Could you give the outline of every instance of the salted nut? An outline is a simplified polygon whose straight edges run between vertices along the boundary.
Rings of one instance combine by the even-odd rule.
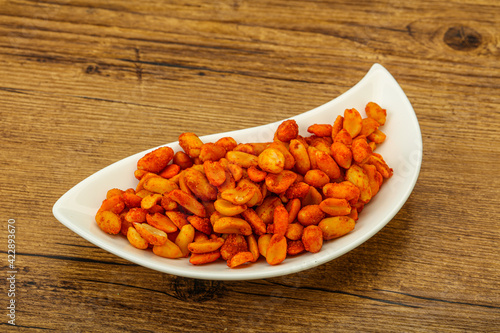
[[[269,265],[278,265],[287,258],[305,252],[316,253],[322,250],[324,242],[346,235],[354,229],[360,212],[380,190],[385,180],[393,176],[393,171],[375,149],[387,139],[381,129],[387,120],[387,111],[371,101],[365,108],[365,119],[355,108],[347,109],[330,124],[311,124],[307,129],[308,136],[299,135],[299,129],[295,120],[287,120],[278,125],[271,142],[238,143],[233,137],[224,137],[214,142],[203,142],[195,133],[184,133],[179,136],[179,144],[182,150],[175,152],[169,147],[161,147],[151,151],[138,160],[134,175],[138,182],[137,187],[124,190],[115,188],[108,191],[94,218],[100,229],[111,235],[123,234],[131,245],[131,251],[145,250],[167,259],[188,258],[191,265],[202,265],[224,260],[229,268],[251,265],[262,256]]]

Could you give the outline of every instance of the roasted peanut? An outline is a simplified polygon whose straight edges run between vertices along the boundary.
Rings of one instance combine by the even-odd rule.
[[[351,182],[348,181],[344,181],[340,183],[329,183],[323,187],[323,193],[325,197],[332,198],[345,199],[351,202],[357,202],[360,195],[360,191],[358,187]]]
[[[193,158],[199,157],[203,143],[196,134],[187,132],[186,133],[182,133],[179,137],[179,144],[186,154]]]
[[[378,129],[374,131],[374,132],[367,136],[368,139],[374,143],[379,144],[385,141],[386,137],[385,133],[384,133]]]
[[[253,147],[249,144],[239,144],[232,150],[235,151],[244,152],[252,155],[256,155]]]
[[[173,223],[178,229],[181,229],[184,225],[188,224],[187,215],[181,212],[177,211],[166,211],[165,213],[166,215]]]
[[[193,162],[191,158],[188,154],[183,151],[179,151],[177,152],[176,152],[173,158],[173,163],[177,165],[182,169],[186,169],[192,166],[193,164]]]
[[[222,259],[227,260],[231,259],[235,255],[240,252],[244,252],[248,251],[248,244],[245,237],[240,234],[228,234],[223,244],[220,249]]]
[[[260,169],[266,172],[275,173],[280,173],[284,168],[285,162],[285,158],[283,154],[279,150],[275,148],[266,148],[258,157],[258,165]]]
[[[331,150],[334,159],[338,164],[341,168],[347,169],[349,168],[352,162],[352,151],[343,143],[339,141],[332,143]]]
[[[378,193],[382,179],[382,175],[378,172],[375,166],[370,164],[363,164],[362,167],[368,177],[370,186],[371,188],[372,197],[376,195]]]
[[[193,196],[180,190],[174,190],[169,193],[169,197],[180,205],[185,208],[192,213],[201,217],[206,217],[206,211],[203,205],[196,200]]]
[[[152,151],[148,153],[137,162],[137,169],[141,170],[145,170],[154,173],[158,173],[165,168],[172,159],[174,155],[173,150],[169,147],[162,147]]]
[[[290,140],[289,150],[291,154],[295,160],[295,170],[300,174],[305,175],[311,168],[311,164],[308,152],[306,146],[300,141],[296,139]]]
[[[358,163],[361,164],[365,163],[371,155],[372,151],[366,140],[367,139],[363,136],[358,136],[357,138],[353,140],[352,147],[351,147],[353,159]]]
[[[174,223],[168,217],[164,215],[159,213],[154,213],[156,214],[147,214],[146,216],[146,220],[148,224],[154,227],[167,233],[175,232],[178,229]]]
[[[220,163],[216,161],[205,161],[203,165],[204,169],[205,175],[210,184],[217,187],[223,184],[226,179],[226,173],[224,169]]]
[[[185,224],[180,230],[176,238],[175,239],[175,243],[179,248],[181,251],[184,257],[188,256],[190,252],[188,247],[190,243],[192,243],[194,239],[195,234],[195,230],[192,225],[188,224]]]
[[[276,234],[284,236],[287,230],[288,226],[288,212],[285,207],[281,205],[282,206],[278,206],[274,209],[273,220],[273,224],[274,228],[273,233]]]
[[[125,204],[128,208],[131,208],[140,207],[141,205],[142,198],[135,194],[136,193],[124,192],[123,195],[123,200]]]
[[[143,188],[151,192],[163,194],[163,193],[167,193],[173,190],[178,188],[177,184],[171,180],[160,177],[151,177],[146,180],[143,184]]]
[[[195,242],[203,240],[208,240],[210,238],[209,235],[206,234],[194,229],[194,237],[192,241],[189,243],[194,242]],[[211,234],[210,236],[216,236],[215,234]]]
[[[304,198],[309,192],[310,185],[307,184],[301,181],[293,183],[292,183],[285,192],[285,195],[286,199],[295,199]]]
[[[199,156],[198,156],[201,162],[209,161],[217,161],[224,157],[226,153],[226,149],[223,147],[214,143],[206,143],[201,146]]]
[[[321,209],[319,205],[309,205],[305,206],[298,212],[297,219],[303,226],[316,225],[325,217],[325,214]]]
[[[264,195],[258,185],[251,181],[252,180],[246,179],[245,178],[239,181],[238,183],[238,187],[249,187],[254,189],[254,194],[253,196],[246,204],[247,207],[252,207],[256,205],[261,203],[264,197]]]
[[[166,195],[164,194],[160,202],[161,206],[167,211],[170,211],[175,210],[178,208],[178,204]]]
[[[310,162],[311,167],[309,168],[313,169],[317,169],[318,167],[316,159],[316,152],[319,150],[316,148],[308,145],[307,150]]]
[[[380,125],[375,119],[371,118],[363,118],[362,121],[362,128],[360,134],[366,137],[367,137],[371,134],[377,130]]]
[[[211,184],[203,173],[193,168],[189,168],[184,171],[184,179],[186,184],[194,195],[196,197],[203,201],[216,200],[218,191],[216,187]]]
[[[332,133],[331,137],[333,141],[337,135],[343,127],[343,117],[340,115],[338,115],[334,122],[333,126],[332,127]]]
[[[347,215],[347,216],[351,218],[355,221],[359,220],[358,219],[358,208],[356,207],[351,207],[351,213]]]
[[[121,197],[123,196],[124,191],[117,188],[113,188],[113,189],[108,190],[106,194],[106,199],[108,199],[112,197],[117,195]]]
[[[162,178],[155,173],[149,172],[144,175],[141,178],[135,189],[135,194],[136,194],[140,196],[139,191],[140,193],[143,189],[144,191],[144,184],[148,179],[153,178]],[[150,192],[152,191],[147,191]]]
[[[254,155],[243,152],[235,151],[230,151],[226,153],[226,159],[230,162],[234,163],[241,166],[241,167],[248,168],[252,166],[257,166],[258,164],[258,157]]]
[[[338,179],[341,175],[340,169],[339,168],[337,164],[334,160],[331,155],[328,154],[323,151],[319,150],[315,152],[316,157],[316,161],[318,168],[322,171],[332,180]]]
[[[302,198],[301,202],[301,206],[304,207],[308,205],[319,205],[319,204],[322,200],[322,196],[315,187],[311,186],[310,186],[308,194],[304,197]]]
[[[177,175],[180,171],[180,166],[176,164],[170,164],[162,170],[159,174],[160,176],[164,178],[169,179]]]
[[[338,142],[342,143],[348,147],[350,147],[352,143],[352,138],[349,132],[345,129],[341,129],[337,134],[334,139],[334,143],[337,142]]]
[[[297,239],[299,240],[287,240],[287,254],[290,255],[296,255],[301,253],[305,251],[305,248],[303,243],[301,239]]]
[[[280,151],[283,155],[285,159],[284,168],[285,170],[289,170],[293,168],[295,164],[295,160],[293,156],[289,151],[287,147],[287,146],[281,142],[277,141],[273,142],[268,145],[267,149],[276,149]]]
[[[349,133],[352,138],[354,138],[360,133],[362,126],[362,118],[358,111],[357,110],[353,108],[354,109],[346,109],[344,113],[343,129],[344,129]]]
[[[294,199],[292,199],[287,203],[286,208],[287,209],[289,218],[288,223],[290,224],[294,222],[297,216],[297,215],[301,208],[301,203],[300,199],[296,198]]]
[[[325,185],[330,182],[330,179],[326,173],[318,169],[312,169],[314,170],[310,170],[304,175],[304,180],[308,185],[313,186],[318,188],[322,188]]]
[[[214,222],[213,227],[214,232],[219,233],[234,233],[241,234],[246,236],[252,234],[252,229],[250,225],[243,219],[235,217],[222,217]]]
[[[200,265],[210,263],[215,261],[221,257],[220,252],[217,250],[212,252],[199,254],[195,254],[195,253],[191,254],[189,262],[194,265]]]
[[[285,260],[287,251],[287,242],[285,237],[279,234],[275,234],[270,238],[269,244],[267,248],[265,257],[267,262],[271,265],[276,265],[280,263]]]
[[[248,245],[248,249],[250,253],[252,253],[253,258],[252,262],[256,262],[259,257],[259,252],[257,240],[253,234],[250,235],[245,237]]]
[[[209,218],[204,218],[194,215],[192,216],[188,216],[187,219],[190,224],[197,230],[208,235],[209,235],[213,232],[212,227],[212,225]]]
[[[98,212],[106,211],[110,211],[116,214],[120,214],[123,210],[125,208],[125,204],[124,200],[122,196],[113,196],[103,201],[100,208],[99,208]]]
[[[122,223],[120,217],[116,214],[110,211],[101,211],[96,214],[96,221],[101,230],[109,234],[116,234],[120,233],[121,229],[121,225]]]
[[[223,215],[228,216],[235,216],[242,213],[243,212],[248,208],[246,205],[236,205],[229,201],[224,199],[219,199],[214,202],[214,209]]]
[[[331,137],[332,135],[332,129],[333,129],[332,125],[326,124],[313,124],[308,127],[307,131],[319,137]]]
[[[297,177],[297,174],[291,171],[287,170],[283,170],[283,171],[277,174],[270,173],[266,176],[265,181],[268,190],[274,193],[279,194],[284,193],[289,187],[293,183],[294,183]]]
[[[245,183],[237,186],[233,189],[227,189],[220,193],[222,199],[224,199],[236,205],[243,205],[252,199],[256,191],[255,187],[249,185],[245,185]]]
[[[323,243],[323,235],[322,231],[319,226],[314,225],[310,225],[303,229],[302,242],[306,251],[316,253],[320,251],[322,247]]]
[[[253,209],[249,208],[246,209],[246,210],[241,213],[242,217],[251,225],[253,230],[255,234],[260,235],[264,234],[266,231],[266,226],[262,219],[259,216]]]
[[[319,206],[322,211],[327,214],[331,216],[334,216],[347,215],[351,212],[351,208],[347,200],[343,199],[331,198],[327,198],[321,202]]]
[[[149,245],[147,241],[143,238],[141,236],[134,227],[129,227],[126,235],[128,240],[129,240],[130,244],[138,249],[143,249],[141,250],[147,249]]]
[[[151,208],[150,207],[147,211],[152,214],[158,213],[162,213],[163,214],[165,210],[164,210],[162,206],[158,204],[153,205]]]
[[[393,175],[393,171],[387,164],[379,154],[373,153],[370,157],[367,163],[374,165],[377,169],[378,172],[385,178],[389,178]]]
[[[369,102],[366,106],[365,108],[365,112],[369,118],[372,118],[377,121],[380,125],[384,125],[386,121],[386,114],[387,116],[386,110],[381,108],[378,104],[373,102]]]
[[[352,183],[357,186],[360,191],[360,195],[359,200],[364,203],[366,203],[371,199],[372,195],[371,189],[368,177],[363,169],[359,166],[354,164],[346,172],[346,179]]]
[[[244,173],[244,169],[240,166],[236,164],[232,163],[229,163],[228,165],[228,169],[231,174],[237,183],[241,178],[242,178]]]
[[[355,225],[355,220],[347,216],[336,216],[334,217],[329,217],[324,219],[319,223],[318,227],[321,229],[324,240],[328,240],[340,237],[348,233],[354,229]]]
[[[143,189],[141,190],[136,192],[136,195],[140,197],[141,199],[141,200],[147,196],[153,193],[147,190]]]
[[[235,138],[227,137],[223,137],[214,143],[222,147],[227,151],[231,151],[237,146],[237,142],[233,139]]]
[[[225,190],[234,188],[236,185],[235,179],[234,179],[232,175],[228,170],[224,170],[225,176],[225,180],[222,184],[217,187],[219,192],[221,192]]]
[[[227,262],[227,266],[231,268],[234,268],[241,265],[247,263],[252,262],[254,261],[254,257],[252,253],[250,252],[239,252],[230,259]]]
[[[272,223],[273,219],[274,210],[278,205],[282,205],[282,204],[281,200],[277,197],[272,195],[273,196],[269,196],[265,199],[264,200],[261,205],[256,208],[255,211],[265,224],[268,224]]]
[[[220,248],[224,243],[224,239],[219,237],[214,239],[202,240],[188,244],[188,250],[192,253],[198,253],[196,254],[212,252]]]
[[[137,169],[138,170],[134,171],[134,177],[139,180],[141,180],[141,179],[145,174],[149,173],[149,172],[145,170],[141,170]]]
[[[313,136],[308,138],[307,142],[311,148],[312,147],[313,147],[328,154],[330,154],[330,146],[333,142],[330,142],[331,138]]]
[[[154,254],[155,254],[162,257],[173,259],[180,258],[184,256],[180,248],[173,242],[168,239],[167,239],[165,243],[162,245],[154,245],[152,250]]]
[[[301,239],[303,232],[304,227],[302,224],[298,223],[292,223],[288,225],[287,230],[285,234],[286,238],[290,239],[291,240],[297,240]]]
[[[264,257],[268,256],[267,255],[267,250],[269,246],[270,241],[273,235],[269,234],[264,234],[260,236],[257,241],[259,250],[259,253]]]
[[[295,120],[286,120],[279,125],[276,134],[277,139],[283,142],[288,142],[291,140],[296,138],[298,134],[299,130],[298,125]]]
[[[125,220],[132,223],[136,222],[141,223],[145,222],[148,211],[144,209],[140,208],[131,208],[127,213],[125,216]]]
[[[152,193],[141,200],[141,208],[148,210],[152,208],[154,206],[162,199],[162,195],[157,193]]]
[[[269,146],[270,142],[260,142],[256,143],[249,143],[250,146],[252,146],[254,153],[254,155],[258,156],[265,149]]]
[[[150,244],[155,245],[163,245],[166,241],[168,239],[167,234],[163,231],[156,228],[146,223],[133,223],[134,227],[138,232],[141,236],[143,238]]]
[[[125,221],[126,212],[122,212],[119,217],[120,217],[121,221],[121,229],[120,231],[122,235],[127,236],[128,230],[131,226],[133,229],[133,223],[126,220]]]
[[[260,182],[264,180],[267,174],[266,172],[261,170],[254,166],[251,166],[251,167],[247,169],[247,172],[250,180],[254,182]]]

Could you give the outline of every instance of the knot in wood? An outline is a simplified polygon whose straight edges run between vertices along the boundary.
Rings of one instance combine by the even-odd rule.
[[[223,290],[223,284],[219,281],[200,280],[177,277],[172,281],[172,288],[175,294],[175,297],[183,301],[198,302],[202,302],[210,300],[215,298],[221,294]]]
[[[444,35],[443,39],[446,44],[453,49],[461,51],[467,51],[475,49],[479,47],[482,42],[482,36],[475,30],[471,28],[464,26],[455,26],[448,29]]]

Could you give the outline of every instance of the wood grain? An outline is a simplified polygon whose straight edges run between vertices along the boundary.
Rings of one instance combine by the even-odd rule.
[[[500,127],[500,5],[494,1],[307,1],[134,1],[0,0],[0,76],[1,162],[2,242],[7,243],[7,219],[16,219],[16,311],[17,331],[32,332],[46,330],[74,332],[107,331],[230,332],[429,331],[452,332],[463,331],[494,332],[500,327],[500,282],[498,175]],[[177,140],[179,134],[188,130],[201,135],[245,128],[285,119],[325,103],[352,87],[376,61],[392,72],[413,104],[422,130],[424,153],[420,176],[412,195],[398,214],[381,232],[348,254],[316,268],[283,277],[251,281],[207,281],[187,279],[156,272],[125,261],[87,242],[60,224],[52,215],[52,206],[63,193],[89,175],[114,162],[142,150]],[[7,275],[6,246],[2,244],[2,273]],[[1,330],[15,331],[2,313]],[[3,307],[8,302],[5,291],[1,294]]]

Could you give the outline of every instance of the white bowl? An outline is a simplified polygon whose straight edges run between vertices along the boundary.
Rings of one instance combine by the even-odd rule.
[[[381,129],[387,136],[387,140],[376,149],[394,171],[394,175],[384,184],[379,192],[362,212],[354,230],[343,237],[325,242],[319,254],[305,253],[295,256],[289,256],[281,264],[274,266],[268,265],[262,257],[255,263],[236,269],[229,269],[224,261],[198,266],[191,265],[187,259],[167,259],[155,255],[150,251],[139,250],[131,246],[125,237],[118,235],[113,236],[106,234],[99,229],[94,218],[107,190],[114,188],[126,189],[138,185],[133,175],[138,159],[156,147],[121,160],[101,170],[82,181],[67,192],[53,206],[53,215],[67,227],[90,242],[118,256],[137,264],[159,271],[180,276],[200,279],[223,280],[246,280],[276,277],[305,270],[320,265],[336,258],[352,250],[370,238],[380,230],[392,219],[405,203],[412,191],[419,175],[422,157],[422,138],[417,118],[411,105],[405,94],[391,74],[379,64],[374,64],[362,80],[345,93],[331,101],[315,109],[293,117],[299,125],[301,135],[309,135],[306,131],[308,126],[315,123],[333,123],[338,114],[342,114],[346,108],[356,108],[363,116],[365,105],[372,100],[388,111],[387,122]],[[234,137],[238,142],[261,142],[272,141],[274,131],[282,121],[249,129],[205,136],[200,139],[205,142],[214,142],[221,137],[228,136]],[[166,144],[176,151],[181,149],[177,142]]]

